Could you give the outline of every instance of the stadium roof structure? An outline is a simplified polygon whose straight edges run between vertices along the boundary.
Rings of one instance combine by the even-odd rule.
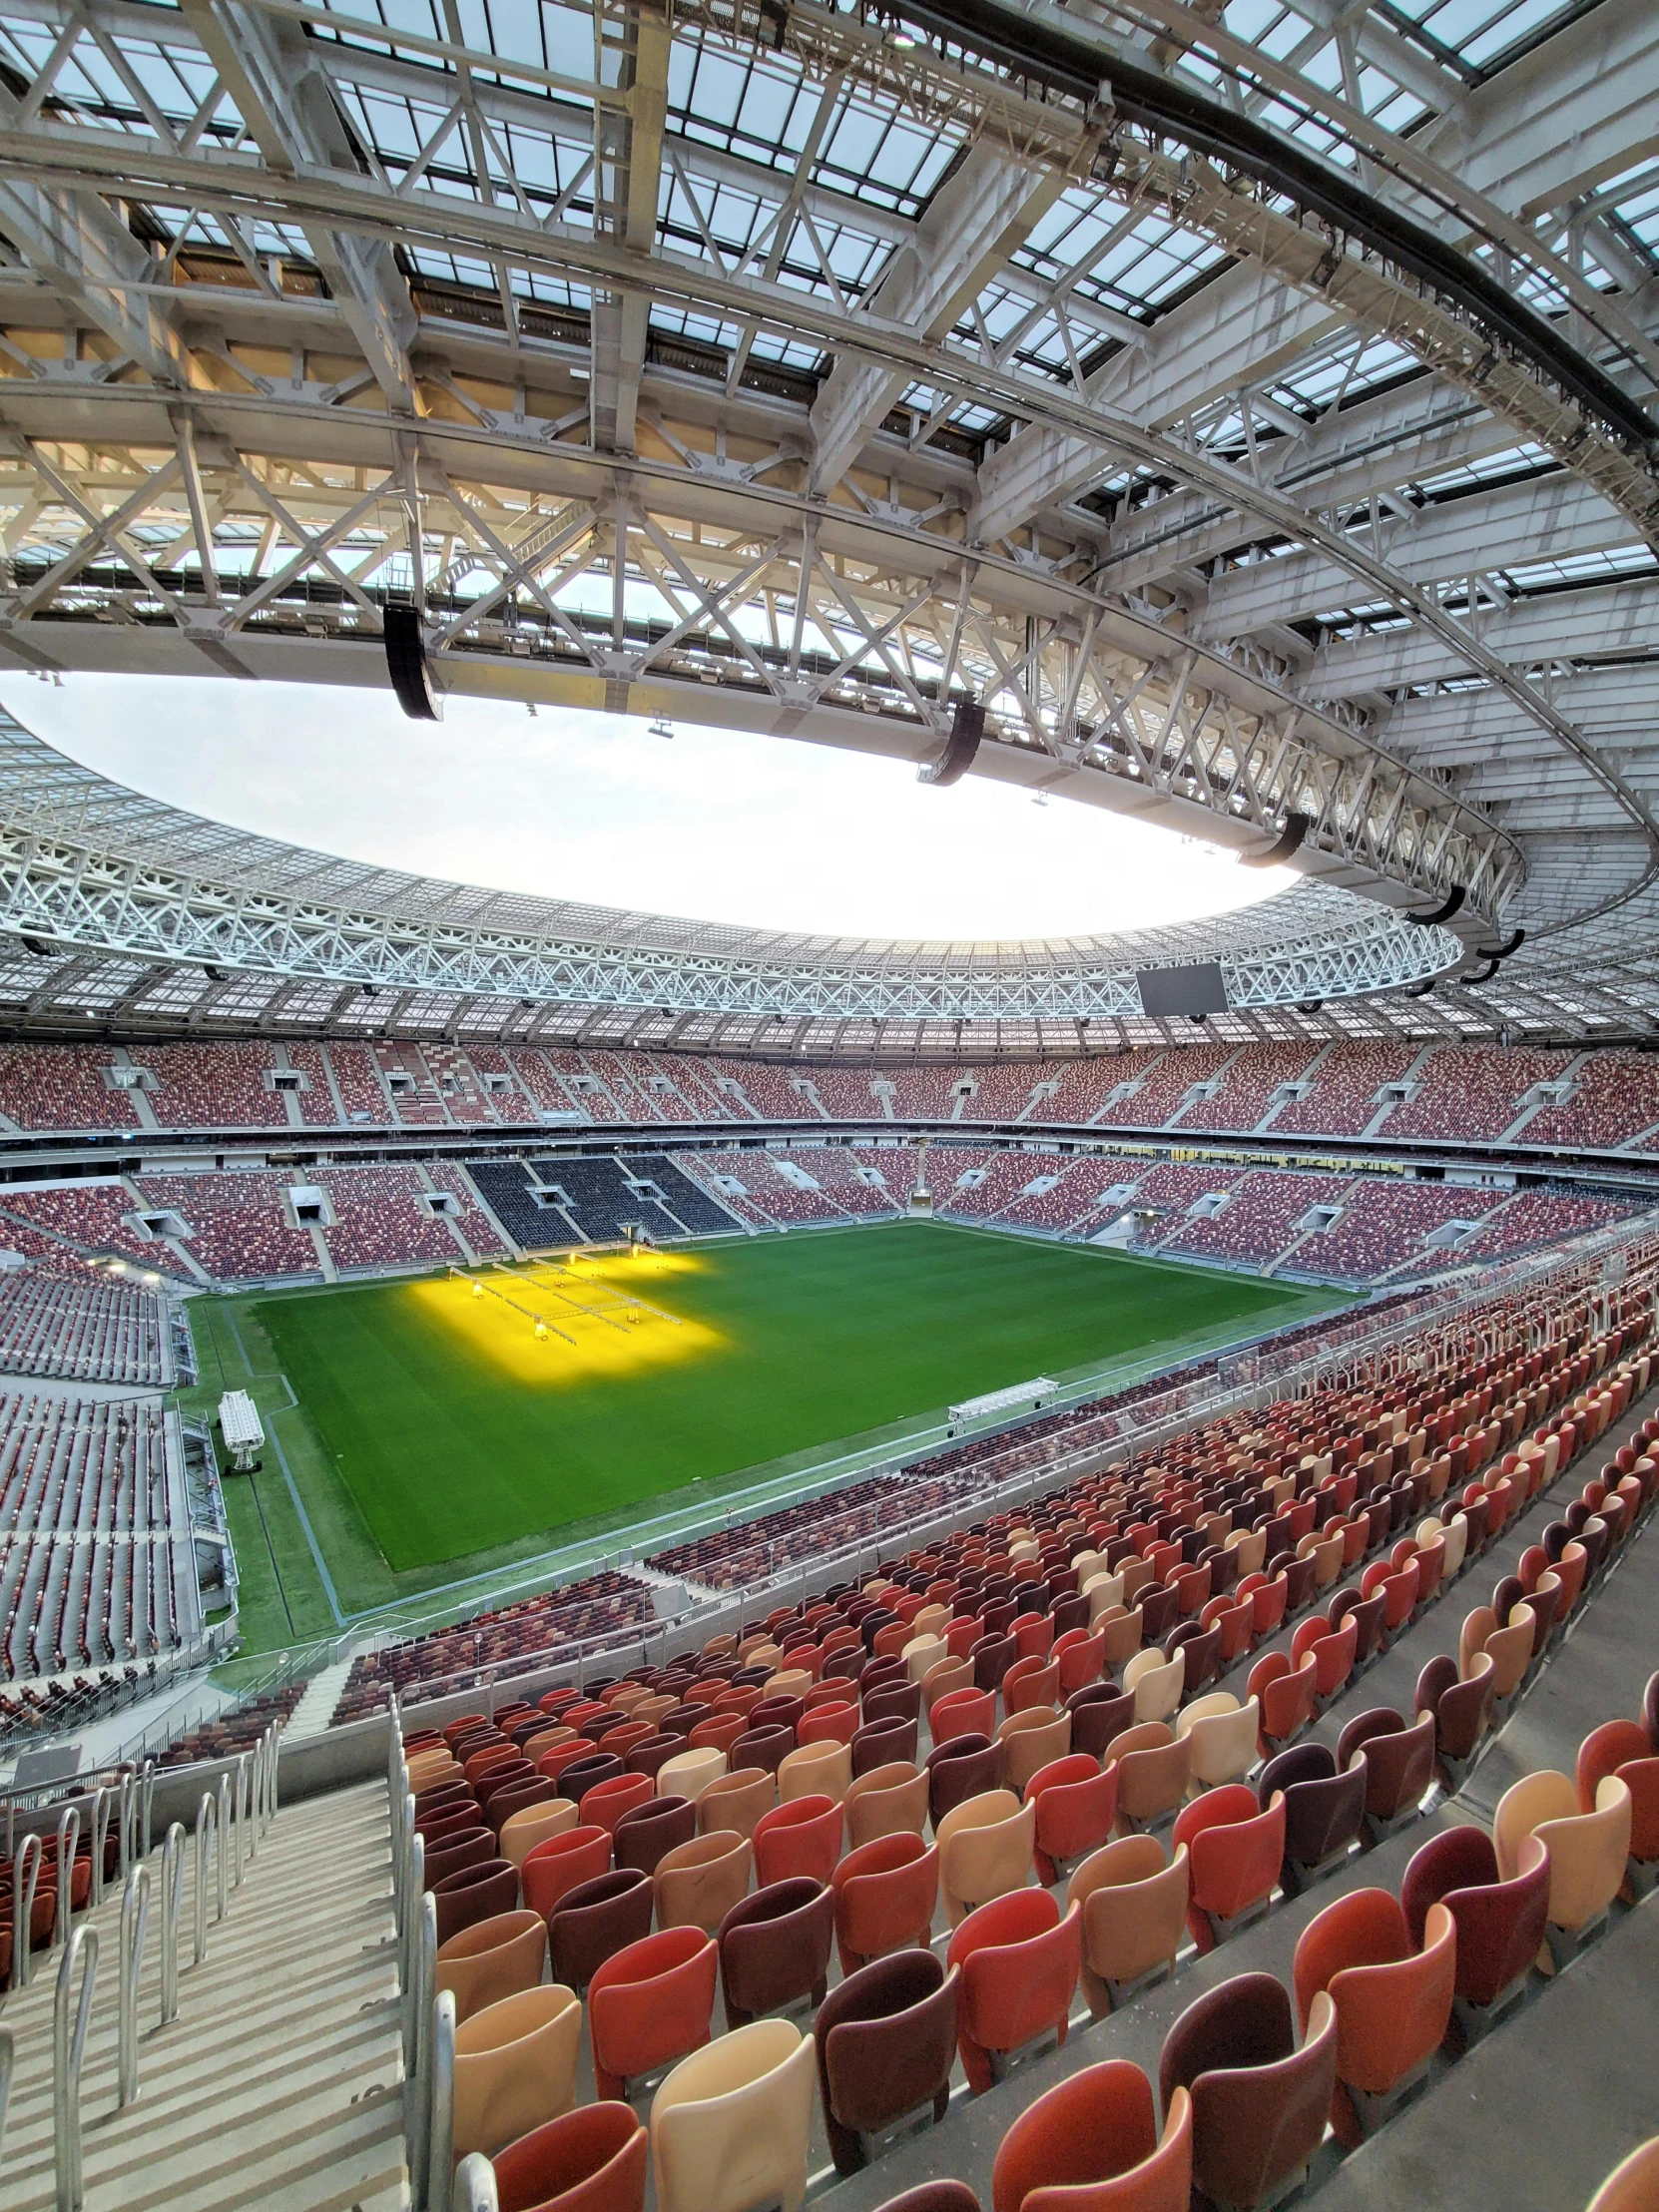
[[[1410,923],[1355,893],[1313,880],[1227,915],[1144,931],[1012,942],[896,941],[812,936],[592,906],[416,876],[310,850],[189,814],[111,782],[45,745],[0,708],[0,1018],[21,1031],[379,1032],[574,1041],[809,1057],[964,1057],[1097,1052],[1191,1036],[1185,1020],[1143,1011],[1143,972],[1219,963],[1228,1003],[1213,1032],[1229,1038],[1407,1034],[1478,1038],[1517,1026],[1490,983],[1429,1007],[1423,987],[1457,961],[1461,947],[1447,929]],[[1628,1033],[1651,1018],[1627,1008],[1614,1029],[1606,1005],[1532,991],[1520,1021],[1531,1032],[1584,1037]]]
[[[435,689],[666,715],[937,763],[963,701],[986,712],[974,772],[1190,830],[1252,858],[1286,850],[1313,885],[1249,923],[1204,924],[1204,954],[1285,969],[1226,1018],[1393,1026],[1452,1034],[1648,1034],[1659,905],[1659,15],[1641,0],[0,0],[0,665],[384,685],[387,611],[412,608]],[[927,1049],[938,1024],[990,1025],[1003,1049],[1074,1049],[1136,1034],[1127,1009],[1076,984],[1140,952],[818,946],[771,940],[770,1006],[610,996],[605,1020],[783,1025],[781,1049],[829,1024],[847,1049]],[[509,923],[497,898],[492,927],[657,960],[659,977],[763,956],[694,926],[555,909]],[[200,960],[193,923],[163,952],[28,928],[14,858],[8,920],[41,942],[29,1018],[52,1013],[45,960],[128,960],[111,1019],[138,1011],[144,966]],[[555,976],[513,995],[481,976],[394,973],[399,929],[381,927],[385,985],[415,1011],[595,1006]],[[340,941],[329,955],[208,960],[270,991],[359,990]],[[359,919],[443,927],[476,892],[378,881]],[[130,864],[217,866],[203,829]]]

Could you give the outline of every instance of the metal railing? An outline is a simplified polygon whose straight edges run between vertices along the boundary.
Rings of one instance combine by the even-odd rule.
[[[95,1990],[100,1937],[96,1927],[84,1924],[73,1929],[65,1945],[58,1972],[54,2006],[53,2134],[58,2212],[81,2212],[84,2204],[83,2149],[80,2107],[80,2079]],[[72,1993],[77,1968],[82,1969],[78,1997]]]
[[[151,1887],[149,1867],[140,1864],[129,1871],[124,1888],[121,1911],[118,2015],[118,2103],[123,2109],[139,2095],[139,2050],[138,1999],[148,1922]]]
[[[91,1920],[74,1921],[70,1876],[81,1829],[82,1800],[63,1806],[56,1829],[58,1884],[54,1947],[59,1953],[53,2029],[53,2130],[57,2212],[83,2212],[84,2196],[80,2079],[97,1984],[100,1933]],[[102,1863],[111,1823],[117,1820],[122,1870],[117,1990],[117,2109],[125,2109],[140,2096],[140,1994],[152,1893],[149,1853],[153,1775],[128,1773],[93,1794],[90,1834],[94,1844],[94,1903],[103,1902]],[[228,1914],[233,1874],[240,1887],[244,1857],[252,1859],[276,1805],[276,1733],[273,1728],[199,1797],[196,1821],[193,1968],[207,1959],[208,1902],[213,1883],[216,1924]],[[159,2030],[179,2020],[181,1976],[179,1950],[189,1835],[182,1822],[173,1821],[162,1843]],[[27,1986],[30,1976],[30,1931],[44,1846],[39,1831],[29,1830],[14,1863],[17,1900],[14,1987]],[[11,2038],[0,2031],[0,2132],[3,2136],[12,2065]]]

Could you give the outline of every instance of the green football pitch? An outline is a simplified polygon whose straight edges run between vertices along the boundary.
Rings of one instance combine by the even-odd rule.
[[[338,1485],[401,1589],[440,1563],[469,1562],[620,1518],[696,1483],[731,1489],[733,1476],[809,1463],[860,1439],[897,1438],[960,1399],[1045,1374],[1060,1380],[1152,1361],[1261,1332],[1342,1302],[1341,1294],[938,1224],[897,1224],[717,1243],[636,1267],[620,1260],[577,1282],[539,1269],[485,1275],[486,1291],[442,1279],[348,1287],[240,1302],[248,1336],[257,1328],[312,1435],[308,1487]],[[653,1308],[632,1320],[621,1299],[636,1294]]]

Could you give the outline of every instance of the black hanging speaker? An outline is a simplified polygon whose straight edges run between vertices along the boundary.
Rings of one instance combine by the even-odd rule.
[[[958,782],[971,766],[983,734],[985,708],[973,700],[961,700],[956,703],[952,725],[943,753],[937,760],[918,768],[918,782],[936,787],[946,787]]]
[[[406,717],[437,723],[442,719],[441,697],[433,690],[418,613],[410,605],[388,605],[383,612],[383,636],[389,680]]]
[[[1301,846],[1311,826],[1311,817],[1296,811],[1287,814],[1281,834],[1270,848],[1259,853],[1239,855],[1239,864],[1252,868],[1265,869],[1278,866],[1289,860]]]

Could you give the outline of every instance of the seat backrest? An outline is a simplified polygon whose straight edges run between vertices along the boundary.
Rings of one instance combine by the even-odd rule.
[[[653,1877],[659,1929],[694,1926],[713,1936],[727,1912],[748,1890],[753,1861],[751,1840],[734,1831],[712,1831],[671,1849],[660,1860]]]
[[[781,1803],[808,1796],[829,1796],[838,1804],[842,1802],[851,1781],[851,1753],[846,1743],[827,1742],[807,1746],[789,1753],[780,1764],[778,1771],[778,1790]]]
[[[1560,1821],[1578,1814],[1578,1799],[1575,1785],[1564,1775],[1552,1770],[1539,1770],[1520,1778],[1500,1799],[1493,1820],[1492,1841],[1501,1880],[1511,1880],[1518,1871],[1519,1845],[1544,1823]]]
[[[874,2132],[928,2100],[936,2106],[947,2085],[956,2049],[961,1969],[948,1968],[930,1951],[912,1949],[874,1960],[848,1975],[821,2004],[815,2024],[823,2104],[831,2151],[839,2172],[855,2171],[864,2161],[857,2134]]]
[[[776,1883],[736,1902],[728,1911],[717,1933],[729,2027],[816,1993],[826,1987],[829,1961],[834,1938],[834,1897],[829,1888],[809,1877]]]
[[[928,1807],[928,1776],[908,1761],[893,1761],[853,1778],[842,1804],[849,1844],[854,1849],[881,1836],[899,1833],[921,1834]]]
[[[1191,2188],[1190,2100],[1179,2091],[1161,2147],[1158,2139],[1151,2084],[1137,2064],[1117,2058],[1086,2067],[1029,2104],[1003,2136],[991,2171],[994,2212],[1127,2212],[1131,2204],[1145,2212],[1185,2212]]]
[[[1600,1781],[1593,1812],[1538,1821],[1533,1832],[1550,1854],[1549,1920],[1568,1931],[1579,1928],[1609,1907],[1623,1885],[1629,1852],[1632,1820],[1632,1799],[1628,1784],[1616,1774]]]
[[[572,1988],[555,1982],[519,1991],[473,2014],[455,2033],[452,2145],[456,2159],[477,2151],[490,2155],[574,2106],[582,2019],[581,2004]]]
[[[1185,1849],[1178,1847],[1169,1861],[1156,1838],[1132,1835],[1113,1842],[1091,1856],[1072,1876],[1067,1891],[1068,1904],[1082,1905],[1086,1970],[1092,1978],[1090,1995],[1106,2007],[1105,1981],[1131,1982],[1164,1960],[1173,1961],[1184,1934],[1190,1893],[1190,1863]]]
[[[557,2203],[560,2212],[643,2212],[649,2161],[649,2136],[630,2106],[616,2101],[587,2104],[550,2121],[509,2144],[492,2159],[499,2212],[534,2212],[534,2208]]]
[[[1194,2001],[1169,2030],[1159,2061],[1160,2092],[1167,2109],[1177,2091],[1185,2087],[1193,2098],[1194,2184],[1213,2202],[1250,2206],[1272,2198],[1308,2163],[1323,2137],[1337,2078],[1336,2023],[1329,1997],[1311,2018],[1303,2047],[1297,2050],[1289,1996],[1275,1975],[1252,1973],[1233,1977]]]
[[[736,2029],[679,2062],[653,2096],[650,2125],[658,2204],[662,2212],[745,2212],[776,2199],[797,2206],[804,2192],[816,2064],[812,2040],[787,2020],[760,2020]]]

